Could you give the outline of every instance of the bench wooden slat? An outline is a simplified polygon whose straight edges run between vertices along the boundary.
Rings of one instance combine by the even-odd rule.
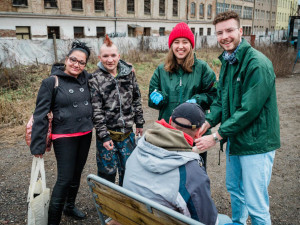
[[[172,225],[179,224],[177,225],[187,224],[182,222],[175,219],[171,218],[167,215],[151,207],[152,213],[148,212],[146,205],[137,201],[133,199],[128,198],[127,196],[107,187],[107,186],[92,182],[96,185],[93,189],[94,193],[100,196],[102,196],[95,200],[100,205],[102,209],[101,208],[102,213],[108,216],[117,220],[122,224],[120,216],[124,215],[126,222],[124,220],[123,224],[130,224],[129,223],[127,215],[135,221],[140,221],[135,224],[163,224],[161,225],[168,224]],[[112,213],[113,211],[118,212],[119,216],[118,219],[113,216],[108,214],[108,212],[104,212],[104,208]],[[112,199],[111,196],[115,196]],[[153,217],[154,214],[157,217]]]
[[[196,224],[200,225],[201,223],[183,215],[157,203],[152,201],[132,192],[114,184],[99,177],[92,174],[88,176],[88,183],[96,204],[96,206],[98,205],[97,209],[100,213],[100,219],[102,216],[102,214],[112,218],[120,223],[124,225],[134,225],[141,224],[150,225],[154,224],[163,225],[173,225]]]

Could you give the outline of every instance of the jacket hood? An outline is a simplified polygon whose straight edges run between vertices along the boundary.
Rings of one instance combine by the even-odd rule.
[[[145,169],[154,173],[162,174],[168,172],[186,164],[188,162],[196,159],[200,160],[198,153],[191,152],[192,147],[188,144],[183,135],[183,132],[176,130],[172,130],[167,128],[160,124],[156,123],[154,129],[148,129],[145,134],[138,142],[138,144],[135,150],[138,160]]]
[[[83,70],[81,74],[79,74],[78,78],[77,76],[77,80],[75,77],[69,75],[64,72],[65,68],[63,63],[54,63],[51,69],[51,74],[49,75],[55,75],[59,77],[65,77],[73,79],[75,79],[80,83],[82,84],[86,82],[86,78],[89,78],[90,75],[86,72],[88,71]]]
[[[127,64],[125,61],[121,60],[119,60],[118,65],[118,76],[125,76],[131,73],[132,69],[132,65]],[[107,73],[109,73],[106,69],[101,62],[98,62],[97,66],[103,71]]]

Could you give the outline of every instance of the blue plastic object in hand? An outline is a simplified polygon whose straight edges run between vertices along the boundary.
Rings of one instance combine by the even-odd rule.
[[[150,98],[153,103],[157,105],[163,100],[163,96],[159,93],[155,91],[157,90],[153,91],[150,95]]]
[[[190,99],[185,102],[189,103],[196,103],[196,99]]]

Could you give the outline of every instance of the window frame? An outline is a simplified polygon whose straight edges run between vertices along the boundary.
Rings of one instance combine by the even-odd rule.
[[[133,13],[135,12],[135,0],[127,0],[127,13],[130,13],[128,14]]]
[[[19,40],[24,40],[22,39],[26,40],[30,40],[31,38],[31,27],[29,26],[16,26],[16,38]],[[19,28],[28,28],[28,33],[23,32],[19,32],[18,34],[17,30]],[[23,35],[28,35],[29,38],[28,39],[23,37],[25,36]],[[22,35],[22,38],[18,38],[18,35]]]
[[[82,11],[83,9],[83,7],[82,0],[71,0],[72,11],[73,10]]]
[[[95,11],[102,11],[100,12],[105,11],[105,1],[103,0],[94,0],[94,3]],[[97,10],[97,7],[100,7],[100,9],[98,8]]]
[[[84,27],[74,26],[73,29],[74,35],[74,39],[77,38],[85,38]],[[79,33],[74,31],[76,30],[75,29],[78,28],[82,28],[82,36],[75,35]]]

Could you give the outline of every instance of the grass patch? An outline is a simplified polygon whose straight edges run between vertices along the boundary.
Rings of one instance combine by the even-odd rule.
[[[4,126],[11,126],[24,125],[28,120],[34,110],[37,93],[42,80],[49,76],[51,67],[47,65],[20,66],[10,69],[0,67],[0,128]],[[164,63],[166,52],[149,51],[143,52],[135,50],[136,51],[131,51],[126,55],[122,55],[121,59],[133,64],[141,92],[144,106],[147,105],[148,95],[148,87],[152,76],[156,68],[159,64]],[[278,47],[273,46],[269,47],[260,47],[258,50],[262,51],[273,63],[275,72],[278,77],[283,76],[290,75],[296,53],[292,51],[288,51],[285,47]],[[197,57],[207,62],[214,71],[218,78],[219,75],[221,64],[218,57],[222,52],[222,48],[203,48],[196,51]],[[92,55],[90,58],[86,68],[89,73],[94,72],[97,68],[98,59],[96,55]]]

